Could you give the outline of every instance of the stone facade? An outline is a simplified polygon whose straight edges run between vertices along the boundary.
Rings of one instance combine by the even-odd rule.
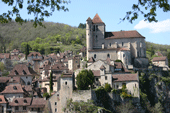
[[[98,15],[97,13],[93,19],[89,18],[86,21],[86,36],[87,54],[87,60],[92,57],[96,60],[102,59],[100,60],[105,60],[109,57],[112,60],[118,60],[116,59],[122,60],[123,63],[127,66],[132,64],[134,59],[137,58],[147,57],[146,56],[146,50],[145,41],[145,37],[144,37],[136,31],[128,31],[110,32],[106,32],[105,29],[105,24],[100,18]]]

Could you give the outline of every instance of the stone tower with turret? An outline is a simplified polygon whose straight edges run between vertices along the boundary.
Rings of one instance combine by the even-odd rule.
[[[98,14],[96,14],[93,19],[93,20],[89,17],[86,21],[86,38],[87,52],[87,56],[89,56],[89,52],[87,51],[94,49],[101,49],[102,47],[103,42],[104,44],[105,32],[105,24],[101,19]],[[87,61],[88,59],[90,57],[87,57]]]

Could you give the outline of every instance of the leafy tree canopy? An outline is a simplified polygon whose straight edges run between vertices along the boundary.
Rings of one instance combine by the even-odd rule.
[[[92,71],[90,70],[83,70],[77,75],[76,79],[78,81],[76,83],[78,87],[79,90],[87,90],[89,87],[89,85],[92,86],[94,82],[94,75]]]
[[[146,20],[150,22],[155,21],[155,22],[159,21],[155,18],[157,16],[156,12],[156,8],[157,9],[159,8],[163,10],[163,12],[167,12],[170,11],[170,7],[169,0],[138,0],[138,3],[137,4],[133,4],[132,9],[132,11],[130,11],[126,12],[126,15],[122,20],[128,19],[127,20],[132,23],[132,21],[136,20],[138,18],[139,14],[142,14],[145,19]]]
[[[44,26],[42,25],[42,21],[44,21],[44,17],[48,17],[51,16],[54,11],[57,10],[59,11],[60,10],[68,11],[68,8],[65,7],[64,4],[67,4],[71,1],[63,0],[27,0],[27,12],[29,15],[34,14],[34,19],[31,19],[31,20],[33,23],[34,21],[33,26],[36,27],[38,23],[40,26]],[[23,19],[20,15],[20,10],[24,8],[22,7],[26,7],[23,4],[23,0],[2,0],[2,2],[9,6],[12,6],[12,10],[7,10],[9,11],[0,15],[0,22],[3,23],[7,23],[12,20],[12,17],[15,16],[15,21],[21,23],[22,25],[22,23],[27,21],[27,19]],[[46,9],[50,8],[50,11]]]

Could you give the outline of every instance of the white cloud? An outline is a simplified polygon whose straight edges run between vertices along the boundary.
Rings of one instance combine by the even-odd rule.
[[[155,22],[150,23],[146,21],[142,20],[136,25],[133,27],[136,29],[144,29],[149,28],[151,31],[151,33],[155,33],[166,32],[170,32],[170,19],[169,19],[162,21],[158,21],[157,23]]]

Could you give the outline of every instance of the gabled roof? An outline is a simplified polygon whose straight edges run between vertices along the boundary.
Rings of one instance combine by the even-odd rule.
[[[102,69],[106,69],[104,65],[103,65],[99,68]]]
[[[92,70],[93,73],[95,75],[93,76],[100,77],[100,70]]]
[[[54,64],[51,68],[53,70],[68,70],[68,68],[62,63],[58,63]]]
[[[0,83],[7,83],[10,79],[10,77],[0,77]]]
[[[47,100],[44,100],[44,98],[33,98],[31,106],[28,106],[32,108],[45,107]]]
[[[27,92],[32,91],[33,91],[32,88],[32,86],[30,85],[22,85],[22,88],[26,90]]]
[[[38,52],[32,52],[27,56],[29,57],[33,55],[34,56],[38,55],[39,56],[43,56]]]
[[[6,59],[4,58],[9,59],[10,57],[10,53],[0,53],[0,59]]]
[[[14,98],[12,102],[9,103],[10,106],[30,106],[31,104],[31,102],[32,98]]]
[[[88,61],[88,63],[92,63],[95,62],[94,58],[92,56]]]
[[[157,61],[166,61],[167,57],[165,56],[163,57],[154,57],[152,61],[154,62]]]
[[[13,94],[20,93],[24,93],[24,92],[20,84],[13,84],[15,85],[10,85],[6,86],[4,91],[0,92],[3,94],[9,93]]]
[[[140,34],[140,33],[135,30],[131,30],[133,31],[123,31],[109,32],[105,32],[105,39],[115,39],[128,38],[146,38]]]
[[[92,22],[95,24],[100,23],[104,23],[101,19],[98,14],[96,14],[93,19]]]
[[[114,62],[114,65],[116,69],[122,69],[122,63],[120,62]]]
[[[7,103],[7,99],[3,96],[5,95],[0,95],[0,104]]]
[[[157,51],[159,52],[154,53],[158,56],[164,57],[163,56],[161,53],[162,52]]]
[[[26,76],[33,75],[37,75],[37,74],[32,68],[28,67],[24,64],[19,64],[15,65],[15,66],[10,72],[9,76],[21,76],[25,75]]]
[[[113,74],[112,76],[114,81],[112,82],[119,82],[132,81],[138,81],[138,74]]]
[[[88,19],[85,21],[88,21],[92,20],[89,16]]]

